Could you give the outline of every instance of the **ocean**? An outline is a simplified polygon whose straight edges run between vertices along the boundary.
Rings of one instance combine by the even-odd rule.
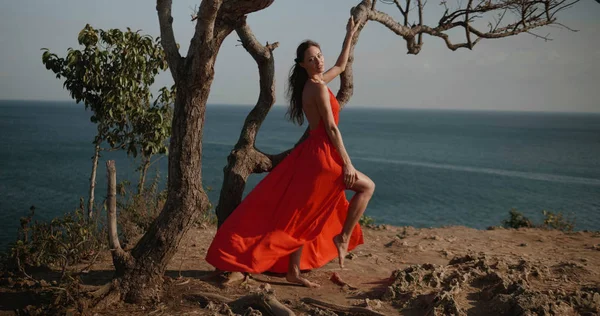
[[[366,211],[376,222],[402,226],[429,227],[460,225],[481,229],[501,224],[513,207],[537,222],[543,221],[542,210],[561,212],[576,221],[575,230],[600,230],[600,114],[468,111],[443,110],[374,109],[349,107],[341,112],[340,125],[345,145],[356,168],[371,177],[376,184],[376,191]],[[97,128],[89,119],[91,113],[73,102],[0,101],[0,248],[15,240],[20,217],[28,214],[30,205],[36,206],[36,220],[47,220],[78,208],[80,196],[87,198],[93,151],[92,141]],[[252,109],[248,106],[208,105],[203,148],[203,184],[210,188],[209,197],[213,203],[217,203],[227,156],[237,139],[246,114]],[[291,147],[303,133],[305,127],[295,126],[285,119],[285,107],[273,107],[258,135],[257,147],[267,153],[277,153]],[[122,152],[102,153],[98,169],[97,202],[102,201],[106,193],[106,159],[116,159],[118,181],[127,179],[136,184],[138,159],[129,158]],[[167,173],[167,160],[166,156],[151,167],[149,179],[158,172],[163,188]],[[246,188],[247,193],[265,175],[252,175]]]

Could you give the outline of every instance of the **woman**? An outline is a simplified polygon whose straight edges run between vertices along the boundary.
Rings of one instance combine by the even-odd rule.
[[[300,271],[320,267],[338,256],[340,268],[344,266],[344,258],[347,252],[363,242],[362,232],[358,223],[374,191],[374,182],[354,168],[344,147],[340,131],[337,127],[340,107],[335,97],[326,84],[344,71],[348,58],[352,36],[358,27],[352,17],[348,23],[343,49],[334,67],[325,72],[323,56],[317,43],[310,41],[302,42],[297,49],[297,56],[289,78],[288,94],[290,101],[289,118],[302,125],[305,115],[309,124],[310,136],[300,144],[270,173],[254,188],[218,230],[205,259],[219,270],[258,273],[266,271],[285,273],[287,281],[310,287],[320,286],[300,276]],[[346,199],[344,189],[353,190],[355,194],[350,203]]]

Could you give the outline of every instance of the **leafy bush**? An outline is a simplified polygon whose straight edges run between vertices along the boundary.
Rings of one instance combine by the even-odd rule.
[[[147,231],[154,220],[162,210],[166,200],[167,194],[166,190],[159,191],[158,186],[160,175],[157,173],[152,183],[144,190],[140,194],[135,193],[129,181],[123,181],[117,185],[117,193],[118,197],[117,201],[118,225],[120,232],[119,236],[124,245],[130,244],[137,238],[142,235]]]
[[[516,210],[517,209],[512,208],[509,212],[509,219],[503,221],[503,225],[508,228],[534,227],[534,226],[530,220],[521,213]]]
[[[554,213],[544,210],[542,211],[544,218],[543,223],[539,225],[535,225],[531,220],[513,208],[509,212],[509,219],[503,221],[503,225],[508,228],[534,227],[546,229],[555,229],[563,231],[572,231],[575,226],[575,219],[565,218],[562,213]]]
[[[359,224],[366,227],[373,226],[375,225],[375,221],[372,217],[368,216],[367,216],[363,214],[359,220]]]
[[[563,231],[572,231],[575,225],[575,220],[570,218],[565,218],[562,213],[554,213],[544,210],[542,212],[544,216],[544,220],[541,226],[547,229],[557,229]]]
[[[21,218],[21,226],[18,231],[17,241],[9,246],[8,252],[4,254],[2,269],[7,270],[25,272],[27,268],[34,267],[63,268],[90,259],[96,255],[105,245],[105,234],[103,229],[104,225],[99,225],[97,216],[88,221],[84,217],[82,209],[78,209],[71,213],[67,213],[63,216],[55,218],[49,222],[36,222],[31,223],[35,214],[35,207],[31,206],[29,216]]]

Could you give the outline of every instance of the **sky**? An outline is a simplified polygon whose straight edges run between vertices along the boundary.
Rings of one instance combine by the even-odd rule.
[[[425,36],[423,50],[416,56],[407,54],[405,41],[376,22],[369,22],[362,31],[355,53],[355,91],[348,107],[526,111],[600,112],[600,4],[592,0],[582,0],[578,4],[558,16],[560,22],[579,31],[573,32],[557,27],[546,27],[535,31],[538,35],[550,35],[553,41],[545,41],[528,34],[498,40],[482,40],[473,50],[449,51],[441,39]],[[131,28],[154,37],[159,36],[159,26],[154,1],[140,0],[63,0],[59,1],[22,0],[0,2],[0,99],[39,100],[70,100],[69,94],[51,71],[45,69],[41,61],[41,48],[46,48],[63,57],[69,47],[78,48],[77,33],[88,23],[96,28]],[[313,0],[291,1],[276,0],[268,9],[248,15],[248,23],[261,43],[279,42],[279,47],[275,50],[277,105],[285,105],[285,82],[298,44],[305,39],[312,39],[320,43],[325,57],[326,67],[333,65],[340,51],[351,6],[358,4],[359,0]],[[215,67],[216,73],[209,100],[209,104],[231,104],[254,105],[258,97],[258,75],[256,63],[238,43],[238,38],[234,31],[224,42]],[[194,28],[189,16],[201,0],[177,0],[173,5],[175,39],[181,46],[181,53],[185,56]],[[429,2],[424,12],[426,23],[440,18],[443,9],[435,0]],[[173,83],[169,72],[158,77],[155,89]],[[400,13],[393,7],[378,2],[378,8],[398,18]],[[463,32],[455,32],[453,42],[464,41]],[[339,84],[337,79],[329,85],[335,92]]]

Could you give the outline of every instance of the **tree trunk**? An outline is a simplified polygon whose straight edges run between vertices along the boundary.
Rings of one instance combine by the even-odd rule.
[[[157,0],[157,9],[161,33],[161,40],[176,87],[176,92],[168,159],[168,192],[166,201],[163,209],[145,234],[131,251],[131,259],[126,261],[123,273],[119,276],[121,297],[128,302],[138,303],[148,300],[159,301],[162,292],[163,276],[169,262],[176,252],[181,240],[200,214],[208,209],[209,201],[202,184],[201,170],[202,156],[202,140],[206,106],[214,75],[214,65],[222,42],[244,18],[246,14],[267,8],[274,0],[205,0],[201,2],[194,34],[186,57],[180,56],[173,32],[171,10],[172,0]]]
[[[146,177],[150,164],[151,154],[150,156],[146,156],[144,155],[142,159],[143,159],[143,165],[140,171],[140,179],[138,185],[138,195],[143,193],[145,185]]]
[[[141,302],[148,299],[160,299],[163,281],[162,277],[169,262],[175,253],[183,236],[193,224],[200,213],[208,209],[209,201],[202,185],[201,169],[202,157],[202,141],[206,104],[214,74],[214,63],[222,40],[204,44],[203,50],[181,69],[187,70],[178,72],[177,90],[169,149],[168,186],[167,200],[163,209],[146,233],[131,252],[134,264],[124,272],[121,283],[124,299],[129,302]]]
[[[97,168],[100,150],[100,146],[101,145],[97,144],[95,146],[95,150],[93,158],[93,163],[92,170],[90,178],[89,197],[88,206],[88,220],[92,220],[91,219],[93,215],[94,201],[95,197],[94,197],[96,181]]]
[[[116,168],[114,160],[109,160],[106,162],[107,176],[107,195],[106,199],[107,211],[107,221],[109,246],[113,259],[113,263],[115,267],[115,274],[118,276],[122,276],[128,267],[131,267],[133,262],[131,256],[122,249],[119,242],[117,226],[116,191]]]

